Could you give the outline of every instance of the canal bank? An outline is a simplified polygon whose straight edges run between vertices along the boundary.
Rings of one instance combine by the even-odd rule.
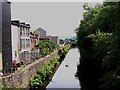
[[[79,51],[77,48],[72,48],[74,49],[70,49],[63,61],[54,75],[51,82],[50,82],[46,88],[48,90],[52,88],[75,88],[73,89],[77,88],[75,89],[80,89],[80,87],[79,80],[75,77],[77,70],[77,65],[79,64],[79,60],[80,56]]]
[[[28,65],[27,65],[18,71],[16,71],[16,72],[9,75],[0,77],[0,85],[1,89],[2,87],[7,88],[27,88],[29,86],[29,82],[30,78],[34,77],[35,74],[38,69],[42,68],[45,64],[49,63],[50,60],[58,56],[58,51],[54,51],[51,55],[48,55],[43,58],[41,58],[32,63]]]
[[[37,70],[35,75],[33,79],[30,79],[30,89],[35,90],[33,89],[38,89],[39,87],[40,90],[44,90],[51,80],[55,73],[58,68],[64,59],[70,48],[70,45],[67,45],[60,47],[58,51],[58,56],[55,58],[51,59],[49,63],[45,65],[41,68]]]

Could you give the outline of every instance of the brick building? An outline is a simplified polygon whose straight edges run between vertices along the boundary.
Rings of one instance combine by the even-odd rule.
[[[35,35],[32,33],[30,33],[30,35],[31,45],[30,46],[31,50],[35,48],[36,46],[37,44],[38,46],[39,40],[39,36]]]
[[[54,42],[56,44],[58,44],[58,36],[44,36],[40,37],[40,40],[48,40]]]

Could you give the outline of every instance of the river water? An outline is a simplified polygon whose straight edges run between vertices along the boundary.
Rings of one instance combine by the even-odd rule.
[[[72,88],[76,89],[75,88],[80,90],[80,85],[79,81],[75,76],[75,75],[77,71],[77,66],[79,63],[80,54],[78,49],[76,48],[72,48],[74,49],[70,49],[65,58],[61,64],[53,77],[51,82],[47,85],[46,89],[49,90],[51,88]]]

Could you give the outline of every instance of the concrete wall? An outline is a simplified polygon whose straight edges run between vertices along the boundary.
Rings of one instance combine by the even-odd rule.
[[[4,87],[11,88],[17,87],[18,88],[25,88],[29,86],[29,81],[31,77],[33,77],[37,70],[44,66],[46,64],[52,59],[58,56],[58,51],[56,51],[50,55],[49,55],[44,58],[40,58],[42,59],[37,60],[31,64],[25,67],[21,70],[18,72],[18,71],[8,76],[6,76],[2,77],[2,81],[0,81]]]

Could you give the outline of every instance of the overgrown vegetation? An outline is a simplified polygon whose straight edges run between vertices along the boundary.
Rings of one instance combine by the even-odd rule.
[[[53,69],[60,63],[58,61],[59,57],[52,59],[50,62],[36,72],[36,75],[35,75],[33,80],[30,80],[30,86],[32,89],[39,88],[44,88],[45,82],[44,84],[45,80],[49,80],[50,79],[50,75],[53,73]]]
[[[58,45],[50,41],[46,40],[41,40],[43,41],[40,41],[38,45],[40,50],[40,54],[43,56],[47,55],[54,51],[54,50],[58,48]]]
[[[30,82],[30,88],[33,89],[39,88],[40,89],[41,88],[42,89],[46,87],[46,81],[50,81],[52,77],[51,77],[53,73],[54,75],[55,69],[56,68],[60,65],[60,64],[64,58],[66,54],[69,50],[70,49],[70,45],[66,45],[64,46],[60,48],[59,47],[58,54],[59,56],[58,57],[51,60],[50,61],[50,62],[43,67],[37,71],[34,77],[34,79],[31,79]],[[47,83],[48,85],[48,82]]]
[[[82,90],[119,90],[120,88],[119,84],[120,82],[120,43],[120,19],[120,2],[104,2],[104,4],[102,5],[97,5],[94,7],[89,7],[86,3],[84,6],[85,12],[83,15],[83,20],[81,20],[81,24],[79,26],[76,30],[77,36],[78,46],[80,50],[81,55],[80,64],[78,67],[78,69],[77,76],[79,77],[82,88],[85,88]]]
[[[60,57],[61,62],[65,57],[67,53],[71,47],[69,44],[67,44],[64,46],[59,48],[58,53],[58,54]]]

